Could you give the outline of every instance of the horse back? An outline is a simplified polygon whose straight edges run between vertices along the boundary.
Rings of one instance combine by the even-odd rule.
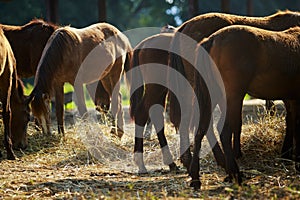
[[[292,97],[292,90],[297,88],[300,83],[300,64],[296,61],[300,59],[300,47],[298,37],[300,29],[298,28],[293,30],[277,32],[246,26],[235,25],[221,29],[212,35],[206,40],[200,43],[208,52],[218,68],[227,87],[233,91],[242,93],[247,92],[256,97],[268,99],[280,99],[284,97]],[[277,90],[270,90],[270,85],[275,86]]]

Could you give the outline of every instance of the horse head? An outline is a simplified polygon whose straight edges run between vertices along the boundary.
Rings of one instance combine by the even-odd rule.
[[[46,134],[51,134],[50,126],[51,122],[50,113],[50,103],[51,99],[49,94],[39,92],[34,89],[30,95],[27,99],[27,104],[31,103],[31,107],[33,115],[34,115],[37,120],[38,124],[41,125],[43,133]]]
[[[13,91],[12,94],[11,100],[12,104],[11,108],[12,114],[12,128],[11,128],[13,148],[18,149],[24,149],[26,148],[28,144],[27,139],[27,126],[30,119],[30,111],[29,106],[26,102],[26,97],[24,96],[23,89],[24,89],[22,81],[18,78],[16,82],[17,86],[16,91]]]

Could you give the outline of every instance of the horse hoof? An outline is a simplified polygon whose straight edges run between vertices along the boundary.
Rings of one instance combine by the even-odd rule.
[[[199,190],[201,186],[201,184],[200,180],[192,180],[190,184],[191,185],[189,186],[194,188],[194,190]]]
[[[139,176],[140,175],[148,174],[148,171],[145,169],[139,169],[138,172]]]
[[[179,170],[179,169],[175,163],[173,163],[169,165],[170,171],[173,172],[178,172]]]

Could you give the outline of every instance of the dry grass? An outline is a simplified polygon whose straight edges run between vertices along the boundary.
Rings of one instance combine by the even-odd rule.
[[[151,173],[141,176],[135,173],[137,169],[132,162],[133,140],[133,130],[132,125],[127,127],[125,137],[120,141],[110,137],[109,130],[106,126],[84,121],[77,121],[76,125],[69,128],[64,139],[56,134],[45,136],[31,124],[28,131],[29,135],[29,148],[23,152],[16,151],[19,159],[15,161],[1,160],[0,179],[0,198],[9,199],[128,199],[149,199],[174,198],[178,199],[195,198],[206,198],[221,199],[225,198],[258,199],[277,199],[300,198],[300,176],[296,174],[292,162],[283,162],[279,156],[284,130],[284,120],[283,116],[271,117],[262,115],[258,123],[249,123],[243,125],[242,145],[244,157],[239,161],[244,177],[243,186],[239,187],[231,183],[222,182],[226,175],[223,169],[219,168],[210,154],[201,160],[202,187],[200,191],[193,191],[189,186],[188,177],[182,167],[178,174],[168,172],[168,168],[162,164],[158,142],[154,139],[146,142],[145,156],[146,164]],[[178,156],[178,137],[169,124],[166,130],[173,155]]]

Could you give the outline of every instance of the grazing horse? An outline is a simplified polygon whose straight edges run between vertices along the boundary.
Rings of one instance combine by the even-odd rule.
[[[40,19],[35,19],[22,26],[18,26],[8,25],[1,24],[0,26],[3,30],[5,35],[10,43],[12,49],[14,53],[17,65],[18,76],[21,78],[28,78],[34,76],[36,72],[39,60],[40,60],[43,50],[48,40],[54,31],[60,27],[56,25],[44,21]],[[95,94],[95,103],[98,107],[109,108],[109,103],[106,101],[110,101],[107,96],[109,95],[102,86],[101,85],[97,89],[96,93],[89,93],[91,94]]]
[[[5,147],[7,151],[7,159],[16,159],[15,155],[12,148],[26,148],[27,144],[27,139],[26,134],[27,128],[27,124],[29,120],[29,109],[28,104],[25,103],[25,97],[23,93],[23,86],[21,82],[17,76],[16,67],[16,62],[11,48],[9,43],[4,34],[2,29],[0,29],[0,84],[1,87],[0,92],[0,99],[2,103],[2,112],[4,127],[4,141]]]
[[[221,133],[221,140],[225,156],[226,164],[226,172],[240,184],[241,182],[241,175],[233,153],[232,144],[232,134],[234,130],[241,129],[241,114],[244,96],[247,93],[257,98],[268,99],[280,99],[286,101],[299,101],[300,97],[299,88],[300,90],[300,28],[296,27],[280,32],[271,31],[247,26],[235,25],[220,30],[213,34],[207,39],[201,42],[196,52],[200,52],[203,47],[205,49],[214,63],[205,62],[204,56],[199,56],[196,62],[196,66],[205,70],[216,68],[221,76],[224,86],[226,97],[226,103],[227,109],[224,126]],[[211,114],[211,104],[213,103],[207,88],[210,79],[217,86],[221,86],[213,81],[217,78],[210,74],[201,73],[201,76],[196,75],[195,81],[196,89],[199,100],[200,110],[203,109],[206,114],[200,121],[199,128],[195,137],[195,147],[190,172],[192,179],[191,187],[200,188],[199,171],[199,151],[201,147],[201,140],[206,133],[209,122],[206,118]],[[299,136],[294,132],[295,143],[296,147],[296,162],[300,162],[300,141]],[[299,171],[299,164],[295,167]],[[299,128],[297,124],[295,130]]]
[[[183,74],[193,87],[195,70],[191,63],[188,62],[185,58],[191,58],[188,60],[195,60],[192,58],[198,42],[199,42],[221,28],[232,25],[246,25],[271,30],[284,30],[294,26],[300,25],[300,12],[280,11],[272,15],[264,17],[249,17],[218,13],[211,13],[200,15],[189,20],[182,24],[177,30],[171,45],[172,52],[177,52],[177,54],[173,53],[170,54],[170,66]],[[179,107],[176,102],[176,97],[170,93],[170,121],[177,127],[179,127],[180,120],[180,114]],[[234,151],[236,158],[241,157],[240,138],[241,129],[234,131]],[[181,152],[181,155],[186,155],[186,160],[182,160],[188,166],[190,162],[189,152]],[[192,44],[186,44],[185,38],[190,38],[196,41]],[[282,149],[282,152],[286,152],[288,149]],[[188,119],[181,119],[183,121]]]
[[[4,33],[8,40],[14,53],[17,65],[18,76],[21,78],[27,78],[31,77],[35,75],[39,60],[40,60],[43,50],[47,42],[51,35],[58,27],[54,24],[48,23],[40,19],[35,19],[22,26],[18,26],[6,25],[1,24],[0,27],[3,29]]]
[[[106,23],[98,23],[85,28],[79,29],[67,26],[57,29],[51,36],[46,45],[37,69],[34,87],[29,99],[32,100],[31,104],[33,113],[41,124],[44,133],[50,133],[50,127],[49,106],[48,102],[50,97],[55,93],[58,128],[59,132],[64,133],[63,122],[63,86],[66,81],[73,85],[76,95],[76,102],[80,115],[82,115],[87,112],[84,99],[83,88],[83,83],[91,83],[98,80],[101,80],[105,89],[110,95],[114,97],[112,101],[112,108],[117,109],[114,113],[117,118],[119,127],[123,129],[122,117],[121,96],[118,91],[120,86],[118,83],[124,66],[129,65],[128,61],[131,54],[131,47],[128,40],[118,29],[111,25]]]

